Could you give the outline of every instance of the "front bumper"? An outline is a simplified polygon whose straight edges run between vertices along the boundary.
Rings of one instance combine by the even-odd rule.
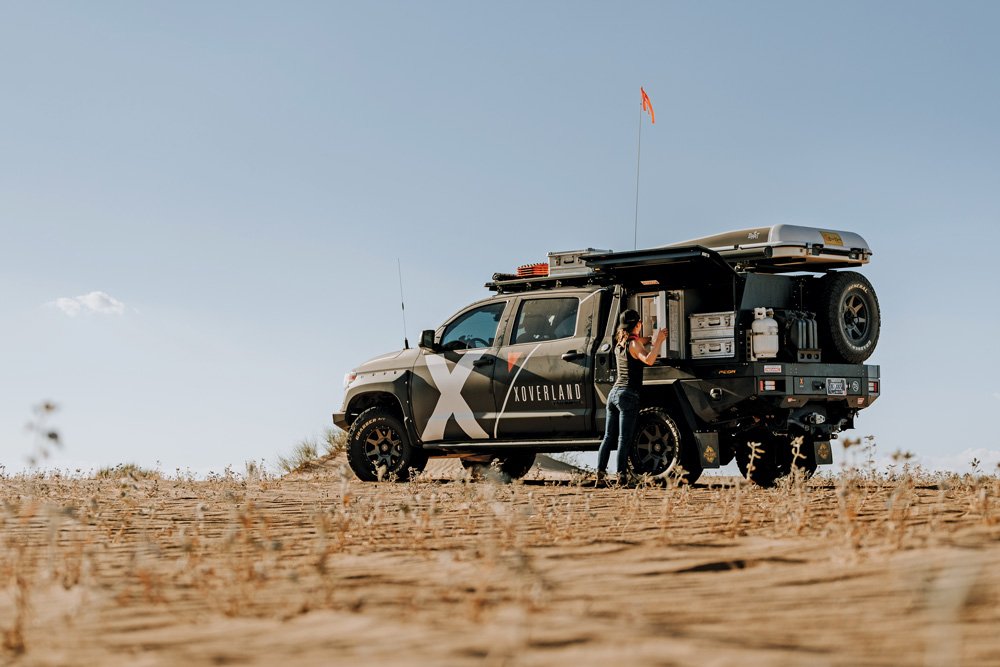
[[[336,426],[343,430],[347,431],[350,425],[347,419],[347,414],[343,412],[336,412],[332,414],[333,422]]]

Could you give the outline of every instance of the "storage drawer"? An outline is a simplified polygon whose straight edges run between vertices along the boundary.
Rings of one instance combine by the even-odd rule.
[[[719,338],[713,339],[694,340],[690,343],[691,347],[691,356],[696,359],[713,358],[727,358],[735,356],[735,338]]]
[[[728,312],[721,312],[694,314],[689,316],[689,331],[691,340],[718,339],[735,336],[736,312]]]

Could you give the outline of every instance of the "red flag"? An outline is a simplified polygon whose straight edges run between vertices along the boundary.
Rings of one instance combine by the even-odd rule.
[[[642,87],[640,87],[642,103],[642,110],[647,111],[650,116],[652,124],[655,124],[655,113],[651,101],[649,97]]]

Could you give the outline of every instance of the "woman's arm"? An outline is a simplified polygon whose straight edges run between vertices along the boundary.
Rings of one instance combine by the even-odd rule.
[[[651,349],[647,352],[637,340],[633,339],[629,344],[629,350],[632,356],[637,359],[650,366],[655,362],[658,357],[658,350],[667,337],[667,329],[663,328],[658,331],[652,342]]]

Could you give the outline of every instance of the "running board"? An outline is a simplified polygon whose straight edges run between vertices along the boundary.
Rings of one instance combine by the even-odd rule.
[[[521,439],[519,440],[477,440],[465,442],[429,443],[424,445],[424,450],[441,450],[492,451],[500,449],[532,449],[539,452],[588,451],[600,449],[601,439]]]

